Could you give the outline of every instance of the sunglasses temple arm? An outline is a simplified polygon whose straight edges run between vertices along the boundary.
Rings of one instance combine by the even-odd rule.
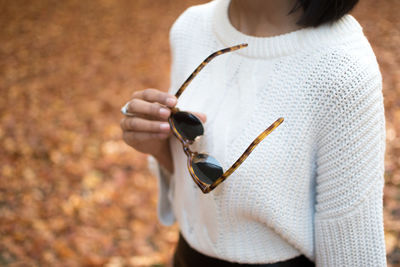
[[[180,98],[179,97],[190,83],[194,78],[204,67],[206,65],[213,59],[219,55],[237,50],[249,46],[246,44],[242,44],[230,47],[217,51],[213,53],[204,60],[193,72],[181,86],[175,95],[176,98]]]
[[[276,128],[282,123],[284,119],[282,117],[278,119],[273,123],[256,138],[254,140],[239,158],[225,173],[211,185],[209,187],[214,188],[232,174],[245,160],[250,154],[257,145]]]

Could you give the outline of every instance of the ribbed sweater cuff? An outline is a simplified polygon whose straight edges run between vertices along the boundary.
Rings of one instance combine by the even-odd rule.
[[[372,189],[366,197],[366,201],[355,210],[343,216],[326,219],[315,218],[316,252],[316,260],[317,266],[322,266],[326,267],[333,266],[369,266],[373,267],[386,266],[386,258],[381,256],[386,254],[384,239],[383,216],[382,212],[378,214],[377,212],[382,210],[383,179],[372,188]]]
[[[163,168],[153,156],[149,155],[148,158],[148,167],[152,174],[157,178],[158,182],[158,196],[157,209],[157,213],[159,220],[163,225],[168,226],[172,225],[175,221],[175,217],[173,213],[171,202],[169,195],[170,187],[169,185],[172,178],[172,174],[168,172],[165,168]]]

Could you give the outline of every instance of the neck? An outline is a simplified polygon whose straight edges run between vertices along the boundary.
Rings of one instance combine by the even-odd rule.
[[[296,22],[302,14],[302,9],[300,8],[295,12],[289,15],[287,15],[295,4],[296,0],[231,0],[228,11],[229,17],[232,25],[237,29],[246,34],[261,37],[266,37],[278,35],[301,29],[303,27],[296,24]]]

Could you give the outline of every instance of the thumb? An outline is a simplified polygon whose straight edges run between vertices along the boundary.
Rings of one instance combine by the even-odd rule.
[[[206,115],[204,113],[192,112],[190,112],[199,118],[202,122],[203,123],[205,123],[207,119]]]

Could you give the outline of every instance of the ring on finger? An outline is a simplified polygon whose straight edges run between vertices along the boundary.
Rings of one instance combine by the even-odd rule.
[[[121,113],[126,116],[131,117],[135,116],[135,114],[128,112],[128,107],[130,102],[127,102],[121,109]]]

